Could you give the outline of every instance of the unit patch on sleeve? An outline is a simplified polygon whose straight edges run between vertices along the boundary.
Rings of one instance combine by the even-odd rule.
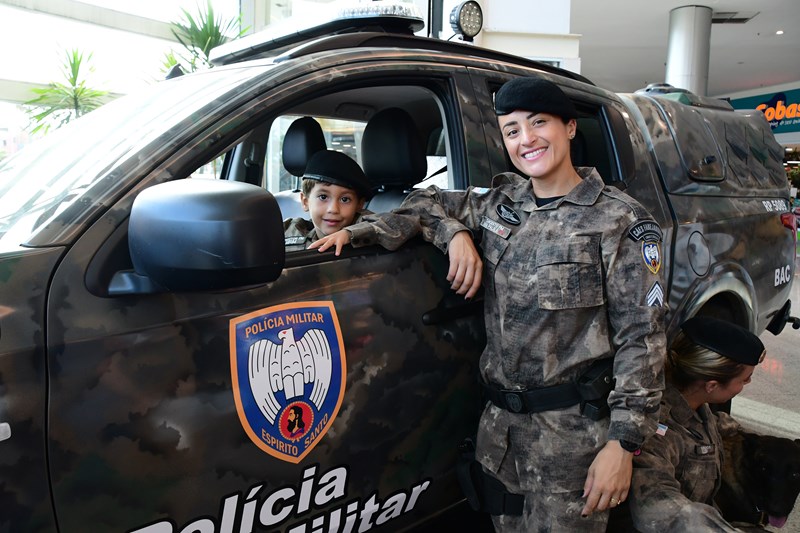
[[[635,224],[628,232],[628,236],[632,241],[641,242],[641,251],[644,262],[650,272],[656,274],[660,271],[661,259],[660,245],[662,241],[662,233],[658,224],[653,221],[642,221]]]
[[[648,292],[646,296],[647,306],[659,307],[663,306],[664,302],[664,293],[660,283],[657,280],[652,286]]]
[[[660,227],[655,221],[640,221],[630,228],[628,235],[629,238],[634,241],[649,241],[662,242],[662,232]]]
[[[264,451],[284,461],[299,463],[316,445],[327,432],[337,415],[344,395],[346,362],[343,340],[337,315],[331,302],[298,302],[264,309],[230,320],[230,357],[234,399],[241,424],[252,441]]]

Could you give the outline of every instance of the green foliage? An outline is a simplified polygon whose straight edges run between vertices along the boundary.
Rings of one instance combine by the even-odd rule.
[[[29,112],[32,118],[32,133],[42,132],[46,133],[51,127],[58,128],[102,105],[109,92],[88,88],[82,76],[82,68],[91,72],[93,68],[88,65],[92,56],[91,52],[84,60],[84,54],[76,48],[65,52],[66,59],[62,67],[62,72],[66,83],[52,82],[45,88],[31,90],[38,96],[25,102],[25,106],[30,106]]]
[[[211,50],[229,40],[229,36],[240,37],[245,33],[246,29],[236,30],[241,21],[241,16],[222,21],[214,12],[211,0],[207,0],[205,12],[199,5],[197,9],[197,14],[193,16],[188,10],[182,9],[184,17],[181,21],[171,22],[173,35],[186,50],[188,56],[168,54],[164,61],[165,72],[176,64],[180,64],[186,70],[192,72],[204,67],[212,67],[209,56]]]
[[[795,166],[787,169],[787,176],[792,186],[800,189],[800,167]]]

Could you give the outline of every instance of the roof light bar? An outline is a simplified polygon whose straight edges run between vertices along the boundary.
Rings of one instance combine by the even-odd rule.
[[[272,24],[263,31],[230,41],[213,49],[210,54],[210,61],[215,64],[226,64],[250,58],[276,55],[288,47],[297,45],[315,38],[329,35],[362,31],[379,28],[388,33],[412,34],[422,29],[425,23],[416,5],[407,1],[389,0],[374,0],[337,3],[321,6],[312,17],[294,17]]]

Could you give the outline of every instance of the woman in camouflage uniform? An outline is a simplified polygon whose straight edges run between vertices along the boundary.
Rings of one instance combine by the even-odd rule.
[[[739,424],[726,413],[712,413],[707,403],[724,403],[736,396],[750,380],[756,365],[764,359],[764,346],[756,335],[732,323],[709,317],[693,317],[684,323],[669,352],[666,366],[668,383],[663,397],[659,428],[655,436],[648,440],[635,460],[629,504],[635,528],[641,532],[739,531],[724,520],[712,503],[721,483],[722,437],[742,430]]]
[[[456,292],[472,298],[484,282],[487,343],[479,364],[487,401],[478,427],[475,457],[485,474],[499,480],[517,503],[490,510],[495,528],[501,531],[605,531],[609,509],[628,497],[633,453],[656,428],[658,407],[663,384],[664,335],[662,322],[664,309],[660,270],[661,229],[642,206],[615,187],[606,186],[594,168],[573,168],[570,157],[570,140],[575,136],[577,112],[570,99],[553,82],[532,76],[507,82],[497,93],[494,104],[506,148],[515,167],[527,177],[508,172],[494,177],[492,189],[470,187],[467,191],[444,191],[434,186],[412,192],[396,211],[420,219],[423,237],[451,257],[448,278]],[[604,360],[609,368],[607,394],[613,377],[616,382],[608,397],[599,398],[590,417],[575,384],[590,367]],[[358,239],[359,243],[370,241],[371,226],[359,224],[320,240],[313,247],[322,250]],[[472,240],[482,246],[483,262]]]

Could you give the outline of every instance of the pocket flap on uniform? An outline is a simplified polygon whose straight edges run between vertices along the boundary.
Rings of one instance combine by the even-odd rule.
[[[578,263],[593,264],[598,262],[599,256],[599,236],[575,236],[562,241],[551,241],[545,242],[537,249],[536,262],[537,267],[546,265],[566,263]]]

